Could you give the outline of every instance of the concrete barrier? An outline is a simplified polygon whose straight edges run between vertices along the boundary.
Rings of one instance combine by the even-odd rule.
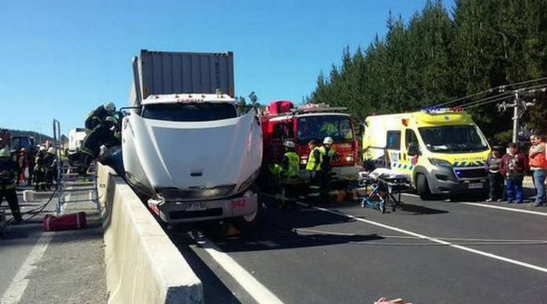
[[[98,172],[98,183],[100,196],[106,207],[103,216],[107,286],[109,296],[108,303],[204,303],[202,284],[185,260],[150,213],[130,187],[109,168],[99,165]]]

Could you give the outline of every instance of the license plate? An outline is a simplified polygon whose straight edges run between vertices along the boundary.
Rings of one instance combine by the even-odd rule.
[[[468,187],[468,189],[479,189],[483,188],[483,184],[481,183],[470,183]]]
[[[201,202],[194,202],[190,203],[187,203],[186,209],[184,210],[189,211],[200,211],[205,210],[207,209],[205,203]]]

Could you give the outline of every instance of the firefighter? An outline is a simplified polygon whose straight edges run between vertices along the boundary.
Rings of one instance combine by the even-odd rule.
[[[116,109],[115,103],[109,102],[98,107],[90,113],[89,114],[85,121],[85,128],[91,131],[101,124],[107,117],[111,116],[115,113]]]
[[[282,208],[288,208],[292,207],[292,203],[288,203],[287,196],[292,202],[297,197],[298,187],[298,181],[300,173],[300,159],[299,155],[295,151],[295,145],[294,141],[290,140],[286,140],[283,144],[285,148],[285,152],[282,163],[281,168],[282,168],[281,175],[281,189],[283,190],[282,197]]]
[[[11,210],[13,218],[16,223],[22,223],[22,218],[19,207],[15,184],[16,180],[17,165],[11,158],[11,154],[8,148],[3,148],[5,149],[0,150],[0,205],[5,197]]]
[[[88,133],[83,142],[80,154],[81,163],[79,171],[80,174],[85,174],[92,160],[99,156],[101,145],[110,146],[120,145],[120,137],[118,121],[116,116],[108,116],[108,117],[89,133]]]
[[[318,141],[311,139],[308,144],[310,151],[307,164],[306,169],[309,175],[309,180],[310,182],[308,190],[307,198],[309,202],[318,202],[320,198],[320,181],[321,161],[322,159]]]
[[[331,181],[332,173],[332,162],[336,155],[336,151],[332,147],[333,143],[333,139],[330,137],[325,137],[323,142],[323,146],[319,148],[321,156],[321,161],[320,180],[321,197],[323,202],[329,202],[329,194],[331,190],[332,186],[332,179]]]
[[[50,190],[54,180],[57,181],[57,172],[56,168],[57,162],[55,153],[55,149],[52,147],[50,147],[44,157],[44,164],[45,172],[46,186],[47,190]]]
[[[39,150],[35,159],[34,176],[35,174],[35,183],[34,187],[35,191],[45,191],[47,184],[46,177],[45,158],[46,154],[47,154],[45,146],[40,146]]]

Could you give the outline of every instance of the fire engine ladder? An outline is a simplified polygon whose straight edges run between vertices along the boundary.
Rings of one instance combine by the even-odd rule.
[[[54,139],[54,145],[56,153],[58,180],[57,196],[58,200],[56,211],[57,216],[64,214],[66,204],[71,203],[91,202],[95,204],[98,211],[101,212],[101,207],[98,194],[96,171],[91,172],[91,169],[87,171],[92,175],[88,176],[80,176],[78,173],[78,168],[69,165],[68,161],[61,161],[61,151],[62,144],[60,141],[61,136],[60,131],[60,125],[59,121],[55,120],[53,121]],[[78,193],[89,193],[89,198],[70,199],[70,196]]]

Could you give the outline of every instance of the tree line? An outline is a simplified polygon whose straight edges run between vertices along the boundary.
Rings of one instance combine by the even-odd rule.
[[[450,11],[438,0],[429,0],[421,11],[414,14],[408,22],[389,13],[387,20],[387,34],[383,37],[377,36],[367,48],[358,47],[353,53],[347,46],[343,51],[340,65],[333,64],[328,74],[322,72],[318,75],[316,88],[306,100],[311,103],[322,103],[347,107],[356,118],[363,119],[372,114],[383,114],[415,111],[499,86],[547,76],[547,0],[456,0]],[[491,142],[504,144],[510,141],[512,124],[510,111],[499,111],[494,102],[470,108],[469,112]],[[529,108],[522,120],[524,128],[546,132],[547,102],[545,93],[537,93],[535,105]],[[463,99],[460,103],[464,105],[471,100]]]

